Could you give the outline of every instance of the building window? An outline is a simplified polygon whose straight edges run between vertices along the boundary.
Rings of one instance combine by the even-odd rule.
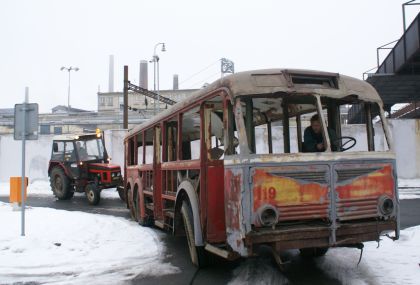
[[[106,98],[107,106],[113,106],[113,97],[108,97]]]
[[[48,134],[52,133],[50,131],[50,126],[48,125],[41,125],[40,128],[40,134]]]
[[[54,134],[58,135],[61,134],[62,134],[62,127],[54,127]]]
[[[105,97],[101,96],[100,98],[99,96],[99,106],[105,106]]]

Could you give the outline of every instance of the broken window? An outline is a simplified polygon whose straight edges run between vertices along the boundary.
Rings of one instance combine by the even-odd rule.
[[[200,158],[200,144],[201,146],[200,137],[201,121],[200,114],[200,110],[199,106],[198,106],[182,114],[182,128],[181,132],[182,136],[182,160],[191,160]]]

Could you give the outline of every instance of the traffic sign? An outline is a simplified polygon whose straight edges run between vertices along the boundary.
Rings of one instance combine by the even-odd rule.
[[[23,140],[23,134],[26,134],[25,139],[28,140],[38,140],[38,103],[24,103],[22,104],[15,104],[14,117],[14,140]]]

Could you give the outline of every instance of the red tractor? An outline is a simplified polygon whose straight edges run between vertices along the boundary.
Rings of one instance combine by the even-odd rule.
[[[58,199],[63,200],[71,199],[75,192],[85,192],[88,200],[90,204],[95,205],[99,203],[101,190],[109,188],[117,188],[120,198],[124,200],[122,187],[123,181],[120,166],[109,163],[110,159],[105,148],[102,133],[98,133],[94,134],[72,135],[62,135],[54,137],[51,158],[49,164],[48,172],[53,193]]]

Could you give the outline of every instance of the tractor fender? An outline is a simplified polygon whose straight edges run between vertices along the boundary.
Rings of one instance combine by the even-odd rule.
[[[194,225],[194,229],[195,245],[198,246],[204,246],[202,231],[200,220],[200,215],[198,203],[198,197],[193,185],[190,181],[185,180],[180,183],[177,191],[175,209],[179,209],[182,205],[183,200],[185,195],[187,196],[190,204],[193,216]]]

